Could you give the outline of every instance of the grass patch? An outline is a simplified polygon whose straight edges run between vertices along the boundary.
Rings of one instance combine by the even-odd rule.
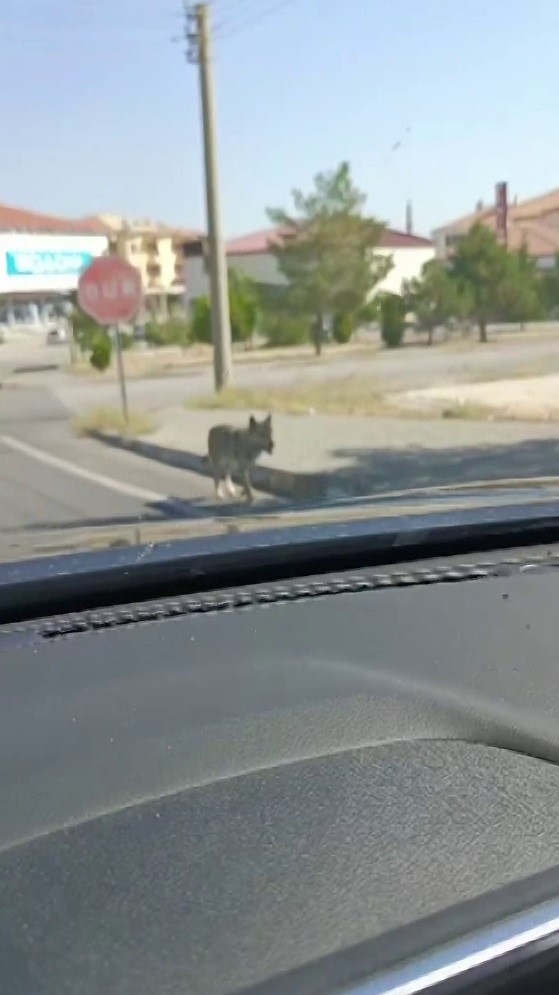
[[[228,388],[219,393],[196,398],[186,404],[189,408],[255,410],[303,415],[312,413],[358,415],[390,414],[391,409],[377,385],[368,378],[356,376],[313,383],[302,382],[283,388]]]
[[[482,404],[454,402],[446,405],[440,410],[440,416],[444,419],[475,420],[495,420],[498,416],[498,412],[488,406]]]
[[[156,424],[154,419],[149,414],[133,411],[129,412],[129,420],[127,424],[120,409],[103,407],[94,409],[75,419],[73,425],[77,435],[86,435],[92,432],[116,432],[122,435],[133,436],[143,436],[155,430]]]

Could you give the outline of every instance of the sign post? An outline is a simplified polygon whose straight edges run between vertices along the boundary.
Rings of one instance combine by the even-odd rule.
[[[115,340],[118,372],[122,407],[125,423],[128,424],[129,417],[126,385],[123,360],[120,328],[118,324],[115,327]]]
[[[99,257],[81,274],[78,285],[78,301],[81,309],[99,324],[106,327],[113,326],[115,330],[115,345],[123,416],[127,424],[129,418],[124,366],[121,346],[120,323],[132,321],[140,309],[143,297],[141,276],[139,271],[129,263],[117,257]]]

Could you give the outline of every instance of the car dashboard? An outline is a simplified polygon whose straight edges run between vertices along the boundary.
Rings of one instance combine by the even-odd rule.
[[[559,667],[558,652],[559,548],[550,544],[339,570],[35,617],[0,626],[0,745],[3,802],[0,835],[0,990],[22,995],[111,993],[217,995],[235,992],[374,995],[426,991],[521,991],[531,978],[555,984],[559,909]]]

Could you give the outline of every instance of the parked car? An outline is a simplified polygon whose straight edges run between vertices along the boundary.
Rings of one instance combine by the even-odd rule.
[[[66,329],[62,327],[57,327],[49,330],[46,339],[48,345],[62,344],[68,341],[68,333]]]

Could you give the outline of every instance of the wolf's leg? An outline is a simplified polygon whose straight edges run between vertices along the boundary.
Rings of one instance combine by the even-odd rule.
[[[212,467],[213,471],[213,476],[216,495],[217,500],[223,500],[224,496],[223,490],[223,486],[224,482],[217,467],[215,465]]]
[[[238,497],[238,490],[232,479],[230,472],[225,479],[225,488],[231,497]]]
[[[243,467],[241,472],[245,496],[247,503],[252,503],[253,499],[253,494],[250,481],[249,472],[248,467]]]

